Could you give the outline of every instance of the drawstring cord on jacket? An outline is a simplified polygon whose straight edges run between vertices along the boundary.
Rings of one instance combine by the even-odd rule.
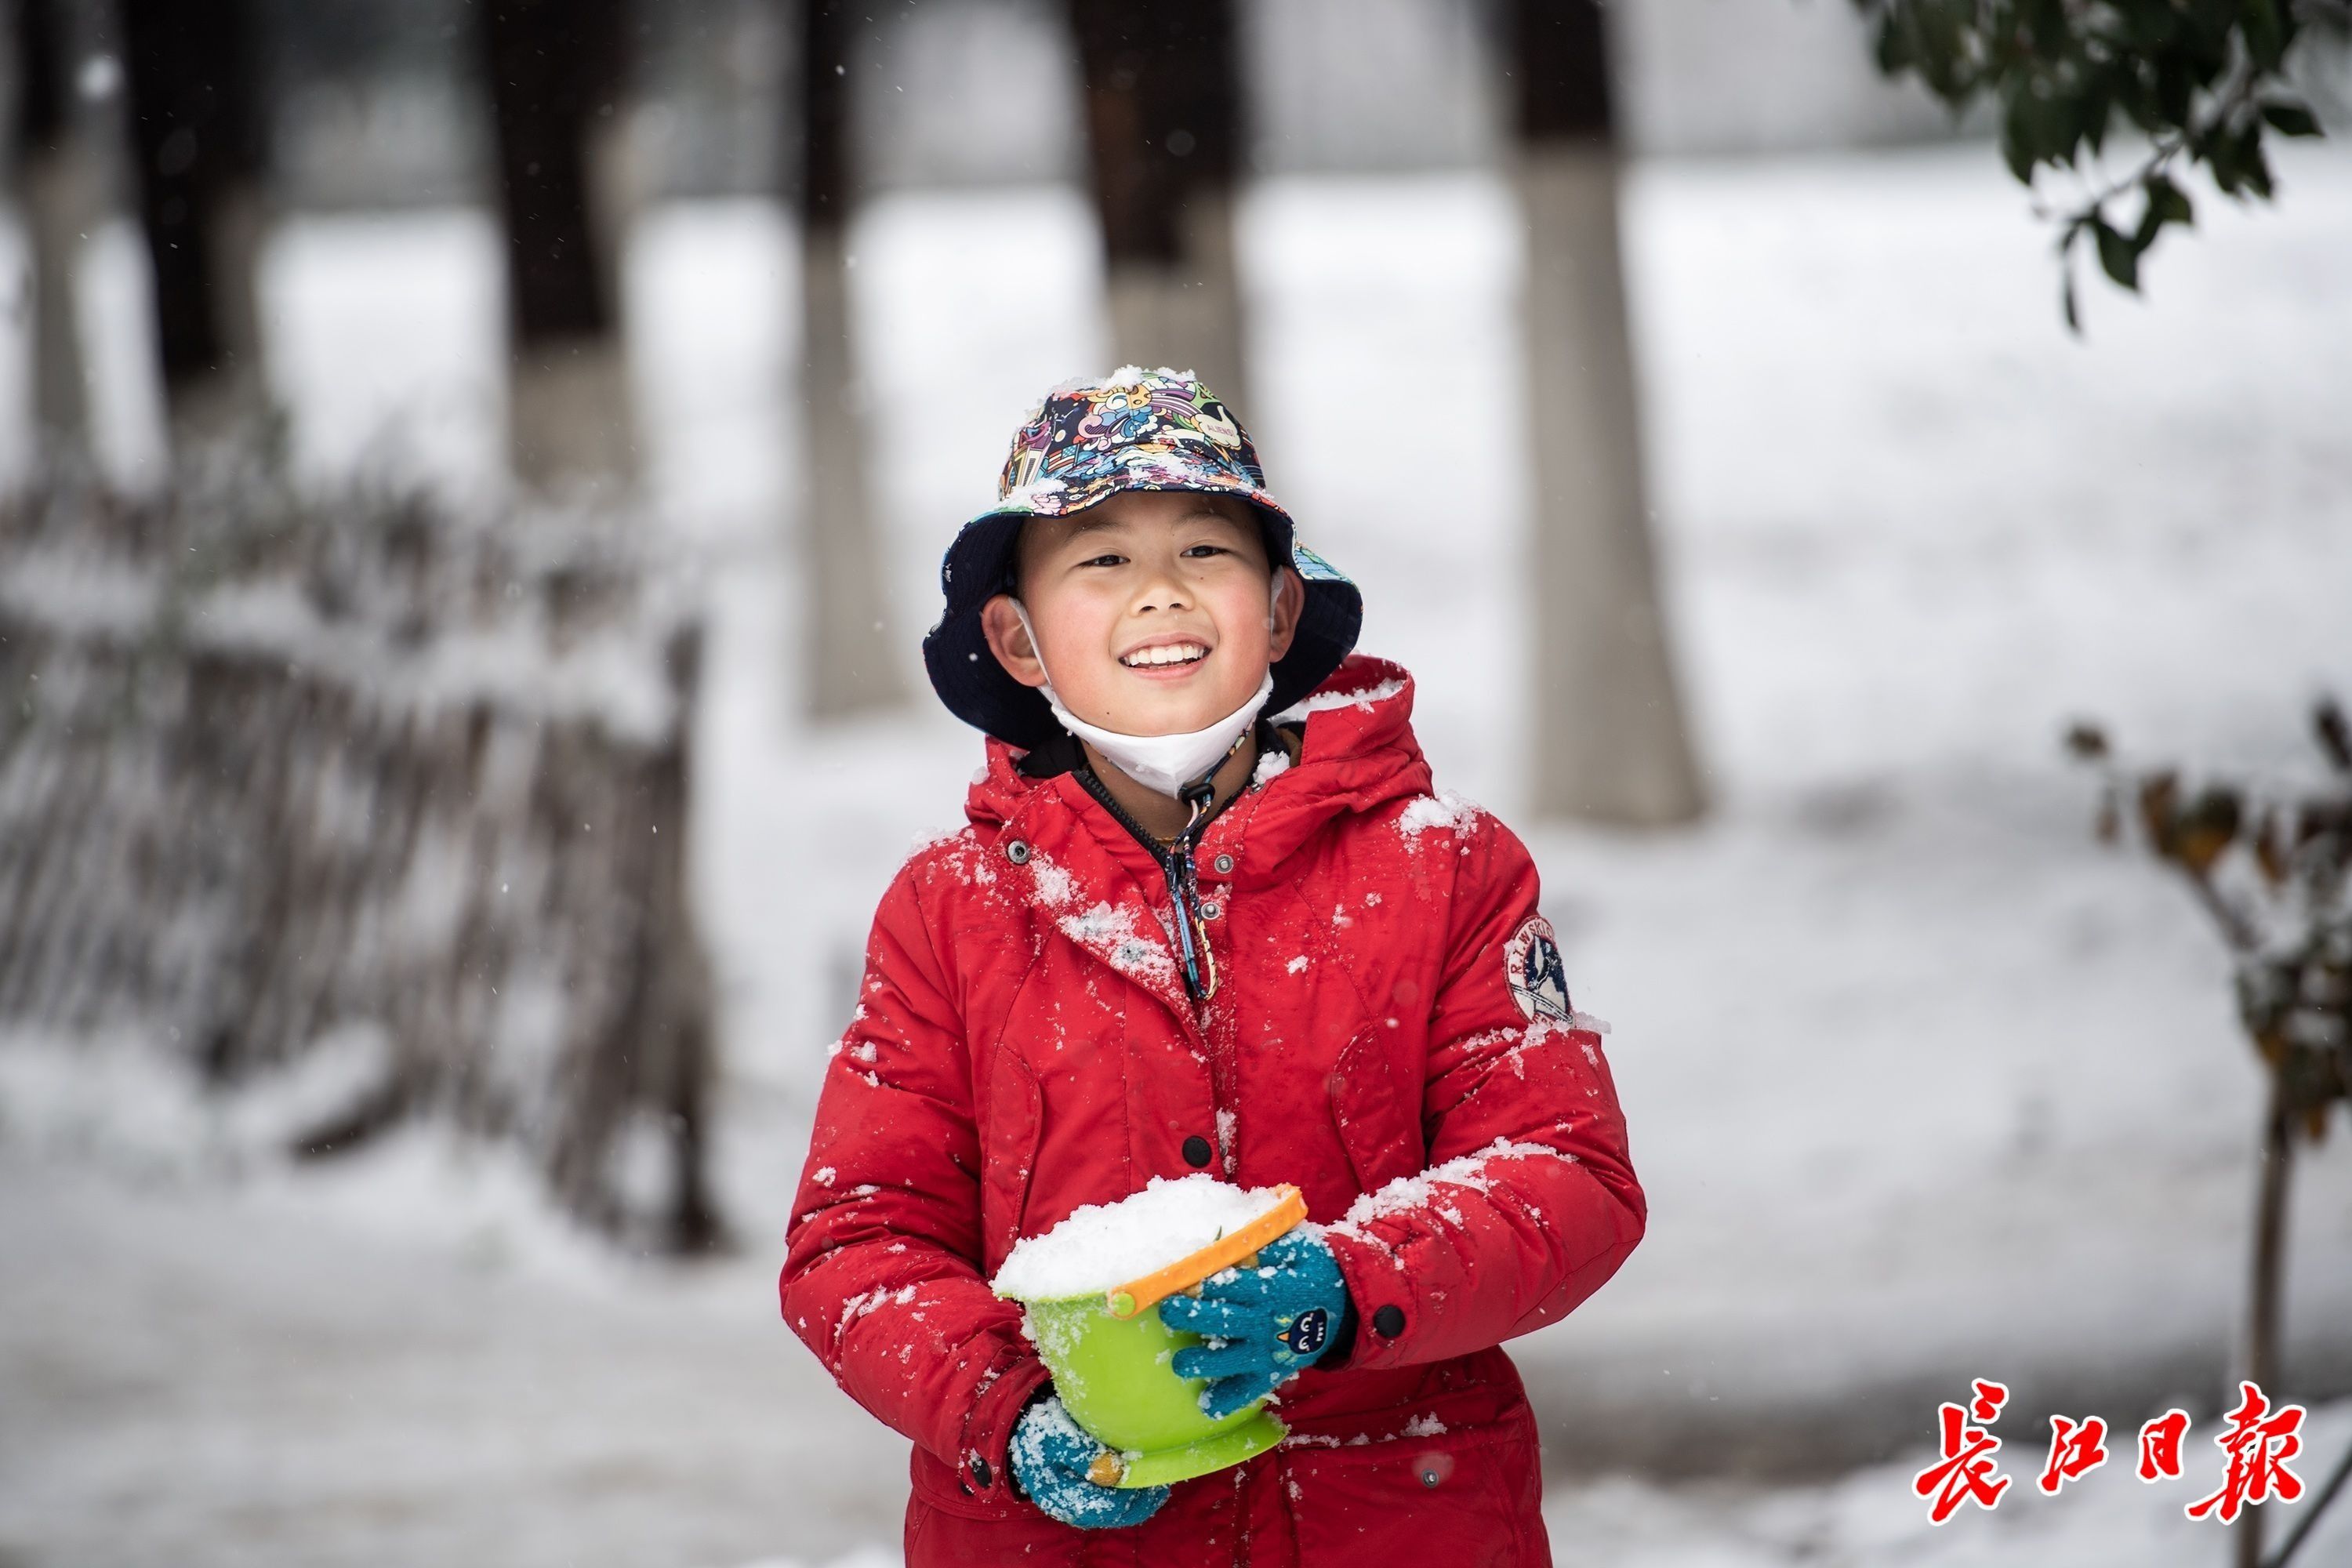
[[[1213,800],[1213,768],[1210,774],[1185,787],[1180,798],[1191,807],[1192,816],[1171,846],[1172,852],[1167,864],[1167,877],[1175,907],[1188,993],[1196,1004],[1205,1002],[1214,995],[1220,982],[1204,921],[1200,916],[1194,852]]]

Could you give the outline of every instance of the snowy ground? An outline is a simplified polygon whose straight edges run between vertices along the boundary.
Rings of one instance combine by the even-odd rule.
[[[298,1190],[191,1175],[181,1140],[168,1167],[133,1175],[120,1144],[96,1172],[87,1146],[69,1166],[13,1148],[0,1156],[0,1247],[11,1276],[0,1339],[0,1562],[12,1567],[173,1564],[456,1564],[875,1568],[890,1562],[904,1494],[903,1445],[846,1403],[807,1356],[780,1352],[760,1268],[746,1260],[675,1278],[552,1235],[511,1173],[472,1170],[422,1139]],[[2221,1459],[2193,1431],[2188,1478],[2151,1488],[2128,1475],[2128,1451],[2053,1501],[2030,1491],[2042,1452],[2033,1425],[2003,1420],[2011,1490],[1992,1516],[1970,1511],[1935,1531],[1907,1487],[1919,1456],[1815,1484],[1662,1483],[1628,1477],[1556,1476],[1547,1511],[1559,1561],[1634,1568],[2062,1564],[2073,1568],[2207,1568],[2222,1558],[2217,1526],[2188,1522],[2180,1509],[2216,1483]],[[2352,1439],[2352,1401],[2323,1408],[2310,1424],[2306,1479]],[[2333,1563],[2352,1542],[2352,1518],[2332,1515],[2307,1561]]]
[[[1982,1374],[2013,1384],[2007,1459],[2031,1470],[2050,1407],[2131,1426],[2174,1396],[2209,1420],[2240,1289],[2257,1077],[2231,1026],[2217,945],[2157,871],[2089,842],[2087,786],[2055,753],[2063,721],[2095,713],[2145,752],[2294,766],[2302,700],[2321,683],[2352,691],[2352,449],[2341,420],[2352,332],[2352,158],[2323,150],[2285,163],[2281,211],[2206,210],[2152,259],[2147,302],[2091,291],[2087,344],[2063,336],[2044,240],[1987,150],[1643,167],[1631,185],[1628,240],[1672,606],[1720,811],[1701,831],[1659,841],[1529,826],[1581,1006],[1602,1015],[1654,1214],[1646,1246],[1593,1304],[1518,1348],[1547,1418],[1561,1562],[2210,1563],[2217,1534],[2113,1465],[2074,1491],[1931,1532],[1905,1485],[1940,1400]],[[791,582],[777,501],[789,468],[790,237],[760,207],[663,212],[644,227],[630,269],[656,497],[718,564],[698,856],[729,1016],[726,1184],[746,1252],[684,1277],[598,1254],[551,1228],[510,1173],[415,1138],[302,1183],[237,1164],[236,1129],[129,1057],[100,1069],[30,1041],[0,1055],[0,1563],[725,1563],[887,1559],[903,1486],[902,1445],[845,1403],[772,1321],[769,1275],[820,1048],[837,1026],[871,901],[915,835],[951,820],[977,742],[929,709],[818,734],[790,717]],[[1504,187],[1478,177],[1266,186],[1247,207],[1255,426],[1308,537],[1366,585],[1369,646],[1416,668],[1423,736],[1444,779],[1519,821],[1521,737],[1544,706],[1521,663],[1519,411],[1509,329],[1517,252]],[[1041,385],[1100,361],[1089,232],[1070,194],[894,196],[858,229],[870,399],[905,431],[880,468],[902,630],[928,622],[939,546],[986,494],[1006,432]],[[463,489],[497,468],[494,251],[477,218],[309,219],[278,242],[268,285],[298,459],[317,472],[402,448]],[[2352,1156],[2337,1134],[2298,1174],[2289,1393],[2316,1399],[2352,1386]],[[107,449],[130,468],[152,444],[119,341]],[[98,319],[136,269],[111,240],[93,258]],[[2316,1427],[2306,1477],[2352,1436],[2352,1404]],[[2352,1552],[2350,1513],[2311,1548],[2314,1563]],[[1780,1484],[1675,1481],[1729,1465]]]

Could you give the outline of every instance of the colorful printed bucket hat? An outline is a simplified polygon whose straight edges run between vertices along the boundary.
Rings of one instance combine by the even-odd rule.
[[[1259,521],[1271,562],[1289,564],[1305,583],[1306,602],[1292,647],[1273,668],[1275,686],[1265,711],[1278,712],[1317,689],[1351,651],[1361,626],[1361,597],[1355,584],[1297,540],[1291,517],[1267,491],[1253,442],[1226,407],[1191,374],[1126,366],[1102,381],[1069,383],[1051,392],[1017,433],[999,480],[999,503],[965,524],[942,560],[943,616],[924,638],[924,659],[936,692],[956,716],[1013,746],[1033,749],[1060,731],[1042,694],[1013,679],[987,647],[980,612],[990,597],[1013,590],[1014,544],[1028,517],[1072,515],[1121,490],[1178,490],[1234,496],[1250,503]]]

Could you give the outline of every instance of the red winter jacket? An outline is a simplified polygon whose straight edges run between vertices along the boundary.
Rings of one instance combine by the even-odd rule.
[[[1430,795],[1431,775],[1409,726],[1412,682],[1397,667],[1356,657],[1310,699],[1299,762],[1248,789],[1210,825],[1196,857],[1219,987],[1204,1006],[1190,1003],[1168,935],[1169,899],[1160,867],[1071,774],[1033,780],[998,742],[968,800],[970,827],[919,850],[898,873],[876,915],[857,1014],[828,1067],[782,1279],[783,1316],[856,1400],[915,1442],[906,1546],[909,1563],[1388,1563],[1548,1565],[1535,1425],[1501,1341],[1559,1319],[1605,1282],[1641,1238],[1646,1212],[1598,1037],[1570,1023],[1530,858],[1508,829],[1465,801]],[[1012,1488],[1004,1456],[1011,1426],[1047,1373],[989,1279],[1016,1239],[1213,1161],[1236,1183],[1297,1184],[1337,1255],[1361,1325],[1344,1365],[1311,1368],[1279,1395],[1287,1442],[1248,1464],[1181,1485],[1155,1518],[1131,1530],[1083,1532],[1048,1520]]]

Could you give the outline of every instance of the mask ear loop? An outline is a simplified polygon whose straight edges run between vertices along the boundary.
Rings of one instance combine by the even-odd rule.
[[[1053,687],[1049,671],[1045,668],[1040,643],[1024,605],[1018,597],[1008,595],[1008,598],[1013,604],[1024,632],[1032,645],[1033,654],[1045,678],[1042,689],[1050,703],[1058,704],[1059,699]]]

